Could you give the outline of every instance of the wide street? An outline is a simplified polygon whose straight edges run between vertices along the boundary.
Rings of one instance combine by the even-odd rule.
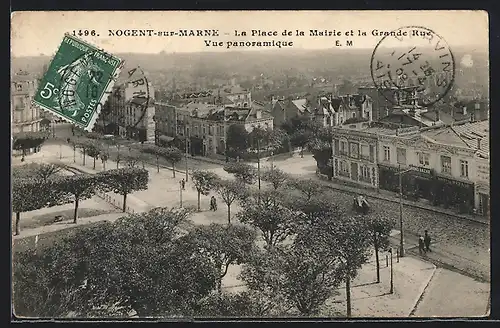
[[[406,247],[411,257],[418,257],[418,251],[415,253],[416,236],[427,229],[433,238],[433,252],[422,259],[436,264],[438,268],[432,277],[417,308],[413,312],[413,316],[433,316],[471,315],[482,316],[486,311],[490,285],[483,281],[489,281],[490,259],[489,250],[489,226],[444,214],[415,207],[405,206],[403,212]],[[174,179],[170,169],[162,168],[158,174],[155,165],[146,166],[150,173],[150,182],[148,190],[137,192],[128,197],[128,206],[136,213],[158,206],[177,207],[180,203],[179,180],[185,177],[184,172],[177,172]],[[42,147],[42,154],[33,154],[33,160],[47,162],[61,162],[78,167],[86,172],[92,173],[92,161],[88,156],[86,166],[82,169],[82,154],[76,153],[76,163],[73,163],[73,150],[66,144],[61,145],[53,139]],[[291,174],[306,177],[317,178],[315,174],[316,165],[314,160],[310,154],[305,154],[303,159],[297,154],[291,158],[284,156],[272,160],[275,166]],[[219,209],[216,213],[208,210],[209,196],[202,196],[202,211],[195,214],[192,219],[193,224],[208,224],[214,222],[227,223],[226,206],[219,199]],[[375,209],[383,209],[385,214],[399,223],[399,204],[389,201],[368,197],[371,206]],[[195,168],[211,170],[224,177],[229,176],[220,165],[189,158],[188,163],[189,171]],[[350,207],[352,203],[352,194],[336,189],[331,189],[332,201],[341,206]],[[189,181],[186,186],[186,190],[182,192],[183,206],[191,205],[195,206],[197,202],[197,195]],[[233,278],[224,285],[231,286],[237,284],[237,272],[233,271],[228,272],[228,278]],[[453,297],[449,293],[455,285],[460,280],[460,291]],[[260,166],[263,170],[270,166],[271,161],[263,160]],[[240,207],[236,204],[230,209],[233,217]],[[96,161],[96,171],[102,170],[102,162]],[[178,166],[179,171],[184,171],[185,165],[183,160]],[[449,269],[467,273],[468,277],[448,270]],[[114,168],[117,164],[109,162],[106,168]],[[398,235],[394,235],[394,242],[397,246]],[[120,203],[120,196],[116,195],[114,199]],[[480,278],[481,283],[468,276]],[[463,292],[473,298],[463,297]],[[111,152],[117,152],[112,146]],[[30,155],[25,162],[30,162]],[[154,158],[149,162],[154,164]],[[167,167],[168,163],[162,162]],[[62,156],[58,153],[62,150]]]

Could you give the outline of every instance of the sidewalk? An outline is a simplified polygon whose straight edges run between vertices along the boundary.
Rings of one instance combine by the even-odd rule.
[[[317,176],[318,181],[326,187],[333,189],[347,192],[353,194],[362,194],[370,198],[370,197],[395,203],[399,203],[399,196],[388,191],[382,190],[377,191],[363,188],[356,188],[329,181],[324,178]],[[447,215],[462,219],[468,220],[483,224],[489,225],[490,221],[488,217],[457,213],[451,210],[433,206],[419,202],[403,199],[402,202],[404,206],[409,206],[431,211],[438,213]]]
[[[381,252],[379,257],[380,269],[380,283],[376,283],[376,270],[375,255],[359,270],[357,276],[351,283],[351,301],[353,317],[408,317],[413,311],[432,278],[436,269],[434,264],[411,257],[400,258],[399,264],[394,256],[393,261],[393,276],[394,292],[390,295],[390,265],[386,266],[386,253]],[[338,295],[331,298],[325,303],[324,310],[321,316],[328,316],[334,313],[346,314],[345,284],[341,284],[337,291]],[[238,278],[242,267],[238,265],[231,265],[227,274],[223,279],[223,289],[229,292],[240,292],[246,289],[245,284]]]

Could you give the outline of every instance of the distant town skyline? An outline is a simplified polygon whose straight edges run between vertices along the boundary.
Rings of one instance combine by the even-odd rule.
[[[226,41],[263,42],[293,42],[293,46],[281,49],[306,50],[327,49],[331,48],[344,49],[374,48],[381,38],[380,32],[389,32],[404,26],[421,26],[432,30],[445,39],[450,46],[468,46],[481,51],[488,51],[488,17],[485,11],[231,11],[207,11],[203,12],[177,11],[129,11],[103,12],[93,11],[82,12],[71,11],[67,12],[14,12],[11,17],[11,55],[15,57],[44,55],[51,56],[55,53],[61,42],[65,33],[76,32],[78,37],[111,53],[182,53],[230,51],[246,51],[272,49],[277,47],[262,47],[250,48],[233,47],[227,50]],[[197,29],[218,31],[218,36],[180,36],[183,32],[170,36],[158,36],[158,32],[172,33]],[[324,31],[342,35],[320,36],[310,36],[310,30]],[[120,36],[124,30],[138,30],[135,34],[143,36]],[[83,33],[94,30],[99,36],[78,36],[80,29]],[[206,46],[205,40],[212,42],[222,42],[222,47]],[[269,36],[251,36],[252,30],[261,31],[253,34],[276,32]],[[292,36],[281,36],[285,29],[292,32]],[[297,31],[304,31],[305,36],[296,36]],[[358,30],[366,32],[366,36],[360,36]],[[352,29],[352,35],[344,35]],[[352,45],[347,45],[348,40],[352,41]],[[336,46],[337,39],[341,46]]]

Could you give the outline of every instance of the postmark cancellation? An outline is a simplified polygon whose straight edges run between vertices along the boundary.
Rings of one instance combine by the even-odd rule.
[[[42,79],[33,101],[34,105],[87,131],[91,131],[100,113],[102,106],[107,99],[120,72],[122,63],[121,59],[71,35],[66,34]]]

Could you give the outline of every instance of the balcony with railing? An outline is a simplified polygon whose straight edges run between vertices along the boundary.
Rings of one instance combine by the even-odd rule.
[[[339,175],[345,177],[350,178],[350,173],[348,171],[344,171],[340,170],[338,173]]]
[[[359,177],[359,181],[371,184],[371,178],[370,176],[366,176],[360,175]]]

